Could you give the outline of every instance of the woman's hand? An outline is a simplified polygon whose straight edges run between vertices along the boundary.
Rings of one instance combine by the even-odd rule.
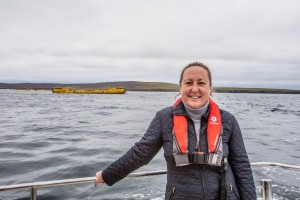
[[[102,177],[102,171],[98,171],[96,174],[95,185],[96,186],[100,183],[104,183],[104,181]]]

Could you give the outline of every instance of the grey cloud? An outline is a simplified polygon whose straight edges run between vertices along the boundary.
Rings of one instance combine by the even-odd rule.
[[[262,86],[268,84],[272,87],[281,83],[283,87],[300,88],[298,80],[299,75],[300,51],[299,37],[300,33],[300,14],[298,10],[300,2],[296,0],[288,0],[283,3],[279,0],[253,1],[198,1],[194,0],[186,2],[177,0],[157,1],[107,1],[88,0],[84,2],[75,0],[56,1],[51,0],[38,1],[2,0],[0,4],[0,68],[1,72],[0,82],[7,82],[24,79],[48,82],[56,81],[89,82],[112,79],[119,80],[164,81],[177,83],[181,68],[188,63],[195,61],[202,61],[211,67],[215,78],[214,82],[225,85]],[[59,76],[57,72],[62,72],[71,76]],[[13,73],[18,70],[18,74]]]

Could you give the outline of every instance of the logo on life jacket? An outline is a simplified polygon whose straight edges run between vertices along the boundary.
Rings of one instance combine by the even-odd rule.
[[[173,152],[175,160],[177,166],[191,164],[191,163],[206,164],[221,166],[222,154],[222,141],[221,137],[222,127],[220,111],[216,103],[209,99],[210,107],[207,128],[208,153],[201,152],[189,153],[188,150],[188,127],[187,120],[185,116],[177,115],[173,115],[173,120],[174,124],[173,131]],[[174,107],[178,105],[182,101],[183,100],[179,99],[175,102]]]
[[[217,122],[217,118],[214,116],[212,116],[211,119],[212,123],[216,123]]]

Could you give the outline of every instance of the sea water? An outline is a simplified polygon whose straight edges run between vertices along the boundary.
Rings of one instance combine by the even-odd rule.
[[[55,94],[45,91],[0,90],[0,186],[32,182],[88,177],[93,177],[97,171],[103,169],[122,155],[142,137],[157,111],[174,103],[177,93],[171,92],[128,92],[123,95],[62,94]],[[217,93],[212,96],[220,107],[234,114],[238,121],[241,128],[248,155],[251,162],[278,162],[292,164],[300,164],[300,95],[290,94],[239,94]],[[103,184],[95,188],[93,183],[44,188],[37,189],[38,199],[65,200],[85,199],[89,200],[104,199],[145,199],[160,200],[164,199],[166,180],[166,175],[148,177],[125,179],[110,187]],[[259,189],[261,179],[272,179],[274,186],[274,199],[300,199],[300,171],[283,169],[276,167],[253,167],[253,171],[256,185]],[[149,164],[139,169],[138,172],[167,169],[161,150]],[[21,190],[0,192],[0,199],[7,200],[17,199],[22,200],[29,199],[29,190]]]

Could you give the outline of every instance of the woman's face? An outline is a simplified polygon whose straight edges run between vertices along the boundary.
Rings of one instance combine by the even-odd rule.
[[[208,100],[210,96],[211,90],[211,88],[207,71],[203,68],[194,66],[196,67],[191,67],[186,69],[183,75],[181,85],[180,84],[181,95],[182,99],[187,106],[191,108],[196,109],[202,107]]]

